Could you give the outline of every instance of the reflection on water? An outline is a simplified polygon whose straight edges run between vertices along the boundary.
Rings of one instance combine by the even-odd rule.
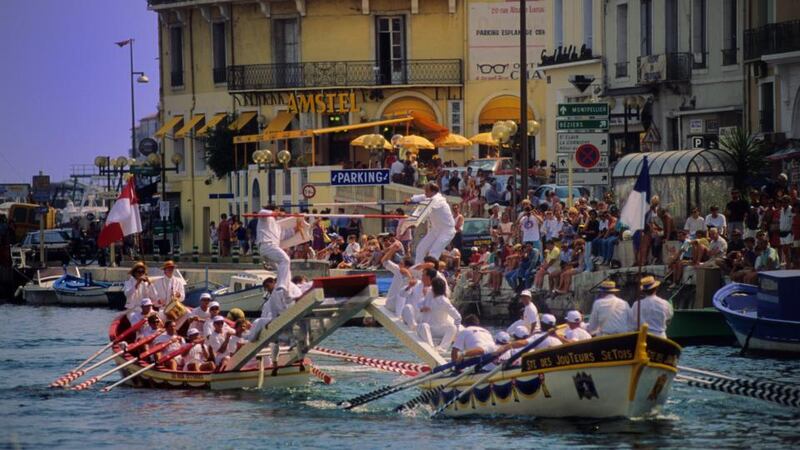
[[[247,448],[271,446],[312,448],[496,448],[547,447],[723,448],[738,447],[784,448],[800,446],[800,412],[751,399],[697,389],[676,383],[664,411],[656,417],[634,420],[541,419],[522,417],[506,417],[432,420],[423,408],[402,415],[392,412],[394,407],[417,394],[411,389],[350,412],[337,409],[338,402],[401,379],[399,375],[364,369],[352,370],[337,360],[318,358],[321,366],[338,380],[332,386],[313,381],[307,386],[286,390],[208,392],[204,391],[159,391],[119,387],[106,395],[94,390],[77,393],[46,388],[51,381],[76,365],[105,342],[107,325],[115,313],[101,309],[70,309],[0,305],[4,324],[0,329],[0,425],[0,448],[14,444],[29,447],[53,446],[71,448],[127,447],[220,448]],[[800,364],[795,360],[754,359],[742,357],[731,347],[686,347],[681,364],[750,377],[761,377],[800,384]],[[324,346],[384,358],[414,360],[413,356],[385,331],[377,328],[345,328],[334,333]]]

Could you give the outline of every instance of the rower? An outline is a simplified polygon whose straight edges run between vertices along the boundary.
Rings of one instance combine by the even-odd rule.
[[[151,314],[147,316],[147,325],[142,327],[139,331],[138,335],[138,339],[146,338],[158,332],[161,328],[161,320],[157,314]]]
[[[506,345],[511,341],[511,337],[508,332],[503,331],[499,331],[494,336],[494,341],[496,348],[499,348]],[[508,349],[496,358],[497,363],[503,363],[509,359],[512,353],[510,349]]]
[[[244,319],[240,319],[236,321],[234,329],[235,330],[234,334],[228,334],[226,340],[228,345],[220,345],[219,350],[215,350],[216,357],[221,371],[224,370],[226,364],[230,357],[244,345],[250,341],[244,338],[244,334],[247,329],[248,321]]]
[[[628,327],[633,330],[638,329],[642,323],[648,324],[648,333],[664,338],[666,338],[666,329],[669,322],[673,316],[673,307],[668,301],[656,295],[656,290],[661,283],[652,276],[645,276],[640,281],[641,290],[645,294],[644,298],[635,302],[629,313]],[[641,314],[639,310],[641,307]]]
[[[187,371],[210,371],[215,370],[216,366],[212,359],[213,355],[201,336],[197,329],[190,329],[187,333],[187,341],[194,344],[188,352],[186,356],[185,369]]]
[[[628,303],[615,295],[619,291],[614,281],[608,280],[602,282],[598,288],[600,292],[600,296],[595,301],[592,307],[590,321],[587,327],[587,331],[594,336],[600,336],[628,332],[633,330],[629,325],[628,319],[630,310]]]
[[[540,325],[538,310],[532,301],[532,293],[528,290],[523,290],[520,294],[520,301],[524,307],[523,310],[522,324],[528,328],[530,334],[540,331],[541,326]]]
[[[464,318],[463,323],[465,327],[460,330],[454,340],[451,352],[451,360],[459,362],[466,358],[485,355],[493,352],[498,349],[490,332],[480,326],[479,318],[475,314],[470,314]]]
[[[125,309],[133,309],[143,298],[156,298],[156,293],[146,273],[147,269],[146,265],[140,261],[136,261],[129,272],[129,278],[124,285],[124,293],[126,297]]]
[[[218,367],[225,355],[224,352],[229,344],[229,339],[236,333],[233,331],[229,331],[225,330],[225,320],[221,315],[217,315],[212,319],[213,327],[213,331],[206,339],[206,343],[210,348],[215,356],[215,363]]]
[[[224,318],[220,312],[220,304],[216,301],[212,301],[209,305],[209,319],[206,320],[203,326],[203,331],[202,336],[207,339],[214,331],[214,321],[216,317],[220,317],[224,322]],[[233,332],[232,328],[225,323],[224,328],[226,331]]]
[[[405,203],[418,203],[428,199],[430,211],[427,234],[423,237],[417,245],[415,253],[415,263],[418,264],[422,262],[425,256],[429,255],[438,259],[442,252],[454,237],[456,232],[455,227],[455,221],[449,205],[446,199],[440,192],[439,186],[433,182],[429,182],[424,187],[424,194],[415,195],[406,200]]]
[[[562,342],[556,336],[556,318],[551,314],[543,314],[540,320],[541,332],[533,334],[525,338],[510,342],[507,346],[501,348],[502,351],[506,351],[511,348],[521,348],[526,346],[541,338],[544,334],[550,334],[546,338],[539,343],[533,350],[538,350],[561,345]],[[520,332],[524,332],[524,327],[518,327],[521,328]],[[512,333],[512,337],[516,334]]]
[[[592,337],[583,327],[583,321],[582,314],[576,310],[571,310],[567,312],[565,319],[568,327],[561,342],[573,342],[582,340],[591,339]]]
[[[180,274],[176,275],[176,265],[172,260],[168,260],[162,265],[162,269],[164,276],[153,283],[155,294],[154,306],[159,309],[162,309],[174,300],[180,302],[185,298],[185,286],[186,282]]]
[[[134,325],[143,319],[148,317],[153,311],[153,301],[149,298],[142,298],[139,303],[141,308],[140,312],[134,311],[130,312],[127,316],[130,324]]]
[[[270,207],[259,211],[258,215],[271,215],[268,217],[259,217],[257,226],[256,241],[259,246],[259,253],[263,258],[276,264],[277,268],[276,289],[286,289],[291,278],[290,261],[289,257],[280,245],[283,231],[280,225],[277,223],[276,216],[280,216],[284,213],[275,210]]]
[[[205,321],[210,318],[209,306],[213,296],[209,293],[202,293],[200,297],[200,306],[194,309],[189,313],[188,320],[190,324],[188,329],[196,329],[201,330]]]
[[[446,351],[453,341],[457,333],[462,320],[461,315],[446,296],[446,282],[439,278],[434,276],[431,282],[432,299],[426,298],[419,310],[421,314],[420,324],[418,326],[418,335],[426,341],[429,345],[434,346],[434,338],[442,338],[437,349],[440,351]]]
[[[164,342],[171,341],[169,345],[156,355],[157,361],[164,354],[169,354],[179,349],[183,345],[185,344],[185,340],[181,336],[177,334],[175,323],[173,320],[169,320],[164,324],[165,332],[154,339],[153,344],[156,345]],[[182,365],[182,356],[177,356],[165,362],[165,368],[169,370],[177,370]]]

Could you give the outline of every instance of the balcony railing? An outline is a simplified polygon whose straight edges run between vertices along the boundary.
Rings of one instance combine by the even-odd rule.
[[[731,48],[729,49],[722,49],[722,65],[725,66],[736,65],[738,61],[737,60],[737,56],[738,48]]]
[[[173,87],[179,87],[184,85],[183,76],[183,71],[172,71],[170,76],[171,84],[169,84]]]
[[[432,59],[430,60],[400,60],[389,62],[367,61],[339,61],[246,65],[228,66],[228,90],[233,91],[263,90],[295,88],[317,88],[345,86],[434,85],[463,85],[463,68],[461,59]]]
[[[637,59],[638,71],[638,84],[652,84],[668,82],[672,83],[679,82],[687,82],[691,80],[692,60],[692,54],[688,53],[666,53],[666,54],[642,56]]]
[[[758,59],[763,55],[777,54],[800,50],[800,20],[795,19],[790,21],[768,24],[758,28],[744,31],[744,60],[750,60]]]
[[[213,68],[213,82],[216,84],[225,83],[227,79],[227,68],[223,67],[221,68]]]
[[[624,62],[619,62],[615,63],[615,77],[618,78],[624,78],[628,76],[628,62],[626,61]]]

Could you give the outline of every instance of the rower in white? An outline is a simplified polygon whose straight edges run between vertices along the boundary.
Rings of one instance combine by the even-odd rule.
[[[455,338],[451,351],[451,361],[459,362],[466,358],[485,355],[497,351],[497,346],[490,332],[480,326],[480,321],[476,315],[470,314],[464,318],[463,322],[464,326],[458,333]],[[486,365],[487,370],[493,368],[490,365]]]
[[[565,332],[562,342],[572,342],[590,339],[593,337],[583,327],[583,321],[582,314],[576,310],[569,310],[565,318],[568,328]]]
[[[674,315],[672,304],[656,295],[656,290],[661,283],[652,276],[644,276],[640,282],[641,289],[645,297],[635,302],[629,313],[628,326],[631,329],[638,329],[641,324],[648,324],[648,333],[665,338],[667,337],[666,332],[667,325]],[[641,316],[638,311],[641,307]]]
[[[214,331],[214,320],[216,320],[216,317],[220,317],[224,321],[224,317],[221,316],[220,309],[220,305],[217,301],[212,301],[209,305],[209,318],[204,322],[202,336],[207,339]],[[233,332],[232,328],[226,324],[224,326],[225,331]]]
[[[427,273],[434,270],[429,268],[425,276],[431,278],[431,298],[426,297],[419,309],[420,317],[417,334],[430,345],[440,351],[446,351],[452,343],[461,323],[461,315],[446,296],[446,282],[434,274]],[[437,347],[434,342],[434,338],[441,339]]]
[[[155,295],[154,306],[159,309],[162,309],[174,300],[182,302],[185,297],[185,286],[186,282],[176,269],[176,265],[173,261],[169,260],[163,264],[162,268],[164,276],[158,279],[152,284],[155,291]]]
[[[165,332],[154,339],[153,344],[156,345],[168,341],[172,342],[168,346],[156,355],[157,361],[163,355],[169,354],[179,349],[185,342],[183,338],[177,332],[175,322],[171,320],[169,320],[164,324]],[[165,368],[169,370],[176,370],[182,366],[182,356],[177,356],[165,362]]]
[[[526,289],[521,292],[519,298],[520,302],[523,306],[522,314],[522,318],[516,321],[509,326],[506,332],[510,333],[519,326],[525,326],[528,331],[528,336],[532,333],[540,331],[540,326],[538,310],[532,300],[532,295],[530,291]]]
[[[207,371],[214,370],[216,366],[212,359],[212,355],[211,351],[205,343],[197,329],[190,329],[187,333],[187,342],[195,343],[186,355],[185,370],[190,371]]]
[[[143,319],[147,318],[153,311],[153,301],[149,298],[144,298],[139,301],[140,307],[140,311],[134,311],[130,312],[127,316],[128,320],[131,325],[134,325]]]
[[[586,330],[593,336],[600,336],[628,332],[634,330],[629,325],[629,315],[630,309],[627,302],[616,296],[615,293],[619,292],[614,281],[607,280],[602,282],[598,288],[600,292],[600,296],[593,303],[590,320]]]
[[[225,319],[220,315],[218,315],[213,318],[213,331],[206,339],[206,343],[213,352],[215,364],[219,367],[225,355],[225,351],[229,344],[230,338],[235,335],[235,331],[225,330]]]
[[[419,264],[423,261],[424,257],[429,255],[438,259],[442,252],[454,237],[456,232],[455,227],[455,221],[449,205],[446,199],[439,191],[439,187],[436,183],[430,182],[425,185],[424,190],[424,194],[419,194],[406,199],[406,203],[418,203],[426,200],[430,202],[428,207],[430,211],[427,234],[421,239],[416,248],[415,255],[415,263]]]
[[[192,310],[189,314],[187,320],[190,324],[188,329],[197,329],[198,331],[202,330],[205,322],[211,317],[209,309],[210,303],[212,300],[212,295],[209,293],[203,293],[200,297],[200,306]]]
[[[525,339],[514,341],[508,345],[512,348],[521,348],[526,346],[541,338],[545,334],[549,335],[536,346],[533,350],[543,349],[561,345],[562,341],[556,337],[556,318],[551,314],[543,314],[540,319],[541,331],[540,333],[534,333]],[[507,350],[507,348],[503,348],[502,350]]]
[[[160,331],[161,327],[161,321],[157,314],[150,314],[147,318],[147,325],[144,326],[139,330],[137,339],[140,339],[148,337]]]

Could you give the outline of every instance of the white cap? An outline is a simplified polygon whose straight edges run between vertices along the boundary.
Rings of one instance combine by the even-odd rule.
[[[494,336],[494,341],[497,343],[502,344],[506,344],[510,341],[510,337],[508,333],[504,331],[499,331],[501,332],[497,332]]]
[[[194,336],[199,334],[199,330],[195,328],[192,328],[187,331],[187,337],[189,337]]]
[[[512,336],[518,339],[522,339],[528,337],[529,333],[529,329],[523,325],[519,325],[512,330]]]
[[[206,292],[207,293],[202,293],[200,296],[200,300],[212,300],[212,296],[210,293]]]
[[[216,307],[219,308],[220,306],[219,302],[216,301],[212,301],[209,305],[209,309],[212,308]]]
[[[224,318],[222,315],[217,315],[212,319],[213,323],[220,322],[224,322],[225,319]]]
[[[555,325],[556,323],[556,317],[551,314],[543,314],[540,319],[541,323],[551,325]]]
[[[580,312],[576,310],[571,310],[569,311],[568,311],[565,318],[567,322],[574,323],[578,322],[578,323],[582,321],[582,316]]]
[[[531,291],[526,289],[526,290],[521,291],[519,295],[521,296],[519,297],[526,296],[532,299],[532,296]]]
[[[152,300],[149,298],[143,298],[140,303],[140,306],[152,306],[153,304]]]

